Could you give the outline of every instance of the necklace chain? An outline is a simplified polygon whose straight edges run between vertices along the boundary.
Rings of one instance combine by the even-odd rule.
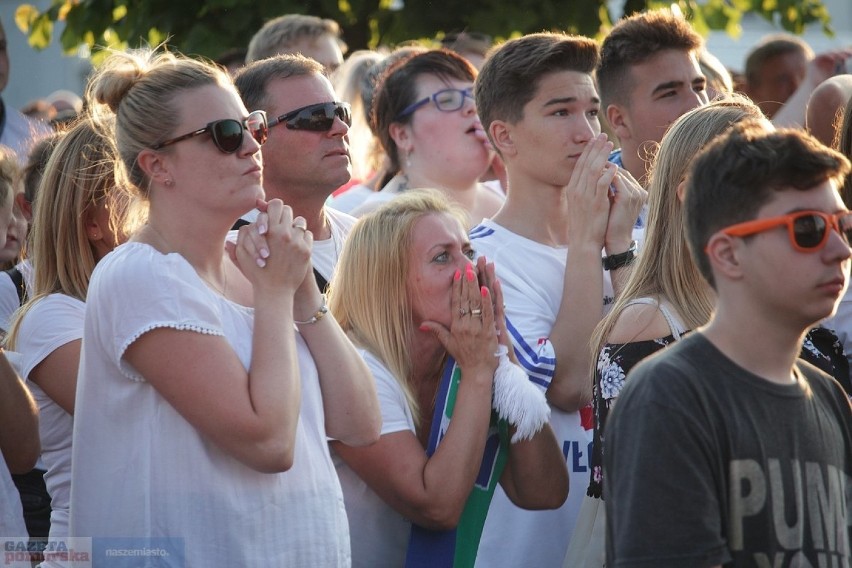
[[[223,287],[221,288],[201,273],[193,265],[193,268],[201,279],[222,296],[227,297],[226,292],[228,288],[227,271],[223,265],[222,270],[222,277]],[[152,225],[149,222],[146,226],[166,248],[167,252],[177,252],[165,237]]]

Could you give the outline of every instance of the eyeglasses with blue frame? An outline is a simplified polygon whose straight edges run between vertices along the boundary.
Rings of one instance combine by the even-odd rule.
[[[473,89],[470,87],[463,89],[449,88],[440,90],[427,97],[413,103],[405,108],[397,115],[396,120],[400,120],[432,101],[438,110],[444,112],[453,112],[464,107],[466,99],[474,100]]]

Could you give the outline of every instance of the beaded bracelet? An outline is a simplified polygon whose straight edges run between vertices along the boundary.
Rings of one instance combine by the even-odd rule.
[[[322,303],[318,310],[308,320],[302,321],[294,321],[295,324],[300,325],[304,325],[313,324],[319,321],[328,313],[328,309],[326,295],[322,293]]]

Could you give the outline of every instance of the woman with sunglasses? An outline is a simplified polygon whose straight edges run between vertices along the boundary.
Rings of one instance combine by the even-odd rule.
[[[149,205],[147,224],[99,263],[90,282],[76,403],[72,468],[71,536],[121,538],[119,548],[158,550],[171,566],[343,566],[349,561],[348,533],[340,488],[327,447],[327,435],[355,444],[371,443],[377,437],[379,422],[375,392],[365,365],[332,318],[308,268],[312,236],[280,201],[263,202],[261,148],[268,132],[265,113],[247,111],[226,73],[213,65],[177,55],[144,51],[111,54],[87,88],[98,115],[114,116],[120,175]],[[235,244],[223,245],[233,220],[256,205],[263,210],[256,223],[241,228]],[[114,557],[94,559],[113,566]]]
[[[487,217],[493,216],[502,204],[505,196],[479,182],[495,157],[476,112],[472,90],[477,71],[466,59],[450,51],[441,49],[415,54],[392,65],[379,80],[374,98],[371,119],[395,176],[378,192],[368,197],[362,205],[353,211],[354,216],[361,216],[408,189],[417,188],[437,188],[467,211],[471,228]]]
[[[649,186],[649,214],[645,243],[623,292],[616,301],[608,315],[599,323],[591,339],[594,362],[594,428],[590,483],[565,560],[565,566],[604,567],[603,454],[606,450],[604,434],[608,415],[625,383],[628,372],[644,358],[666,347],[708,321],[714,306],[714,295],[689,253],[683,219],[684,180],[692,158],[707,144],[739,122],[750,120],[760,121],[768,130],[773,128],[756,105],[743,97],[733,95],[685,113],[668,130],[661,143],[653,163]],[[807,341],[802,354],[809,354]]]

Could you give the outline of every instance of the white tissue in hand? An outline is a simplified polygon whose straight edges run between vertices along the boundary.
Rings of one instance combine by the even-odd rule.
[[[535,385],[529,381],[527,374],[517,365],[508,358],[506,346],[500,345],[496,354],[499,359],[498,367],[495,372],[492,405],[499,417],[504,419],[516,427],[516,431],[511,440],[512,443],[530,439],[543,428],[549,419],[550,409],[543,391]]]

